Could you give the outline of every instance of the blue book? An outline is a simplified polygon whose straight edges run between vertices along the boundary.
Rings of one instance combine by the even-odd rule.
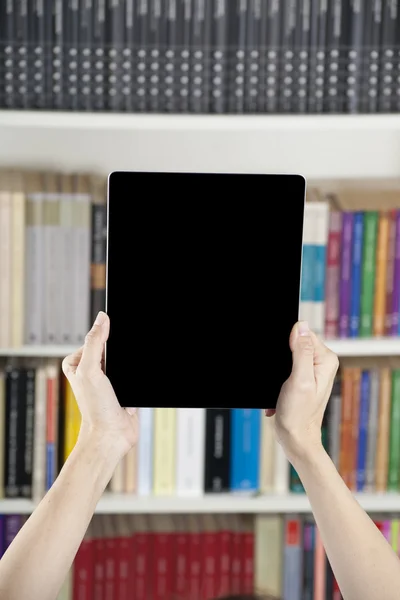
[[[361,376],[360,393],[359,424],[357,458],[356,487],[358,492],[364,491],[366,480],[367,450],[369,414],[370,394],[370,371],[363,371]]]
[[[302,252],[301,280],[300,303],[300,318],[309,322],[312,327],[314,312],[314,277],[315,255],[315,246],[314,223],[312,206],[306,202],[304,216],[303,243]]]
[[[48,442],[46,449],[46,489],[49,490],[52,486],[55,480],[56,474],[56,450],[54,442]]]
[[[349,337],[354,338],[359,337],[360,325],[361,303],[362,264],[363,248],[364,220],[364,213],[358,212],[354,214],[353,230],[351,275],[350,310]]]
[[[233,409],[231,412],[231,460],[230,464],[231,486],[231,491],[255,491],[259,489],[259,472],[261,429],[261,411],[258,409]]]

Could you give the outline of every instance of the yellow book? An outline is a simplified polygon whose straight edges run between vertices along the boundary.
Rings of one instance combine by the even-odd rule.
[[[261,515],[255,516],[255,550],[254,563],[255,577],[255,590],[258,594],[265,595],[272,595],[277,597],[281,597],[282,591],[283,543],[283,521],[281,516]]]
[[[386,302],[387,284],[386,280],[387,276],[387,270],[389,243],[389,228],[390,224],[389,215],[386,211],[382,211],[379,216],[378,235],[377,245],[376,266],[375,288],[374,301],[374,316],[373,324],[374,336],[382,336],[385,334]]]
[[[393,519],[391,525],[391,544],[394,551],[398,556],[399,553],[399,527],[400,523],[399,519]]]
[[[79,434],[81,419],[80,412],[71,387],[67,380],[65,383],[65,421],[64,444],[64,462],[65,462],[75,446]]]
[[[175,493],[175,481],[176,425],[176,408],[155,408],[154,415],[154,477],[153,481],[154,491],[154,495],[162,496],[165,495],[171,495]]]

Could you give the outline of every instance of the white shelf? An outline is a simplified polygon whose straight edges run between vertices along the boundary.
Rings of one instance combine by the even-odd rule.
[[[306,514],[311,512],[310,504],[306,496],[302,494],[275,495],[263,497],[256,497],[225,495],[208,495],[194,498],[168,497],[138,497],[127,495],[106,494],[100,500],[96,509],[96,514],[203,514],[207,513],[224,514],[246,513],[251,514]],[[359,503],[368,513],[400,513],[400,494],[360,494],[355,496]],[[0,501],[0,514],[30,514],[36,506],[32,501],[6,499]]]
[[[398,338],[344,339],[342,340],[330,340],[325,343],[340,357],[357,357],[400,356],[400,337]],[[78,349],[74,346],[48,346],[25,346],[21,348],[0,348],[0,356],[5,357],[41,357],[45,358],[52,357],[58,357],[63,358]]]
[[[349,177],[400,177],[400,115],[304,115],[253,116],[249,115],[161,115],[45,112],[37,111],[0,111],[0,165],[34,168],[92,171],[106,174],[114,170],[140,170],[246,172],[296,172],[311,178]]]

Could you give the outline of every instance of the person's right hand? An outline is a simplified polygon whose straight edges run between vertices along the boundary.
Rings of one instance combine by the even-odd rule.
[[[310,330],[307,323],[299,322],[294,327],[290,336],[289,344],[292,351],[293,363],[291,375],[282,387],[278,400],[276,410],[266,410],[267,417],[275,416],[275,425],[277,436],[288,458],[292,462],[311,451],[317,446],[321,446],[321,430],[322,422],[339,364],[337,356],[323,344],[321,340]]]

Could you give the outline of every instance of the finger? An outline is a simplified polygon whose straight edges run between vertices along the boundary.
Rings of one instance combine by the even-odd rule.
[[[64,358],[62,365],[62,369],[65,376],[68,377],[70,373],[74,373],[81,360],[83,350],[83,346],[76,351],[76,352],[71,354]]]
[[[275,409],[266,409],[265,412],[265,416],[267,417],[271,417],[275,415],[276,411]]]
[[[103,312],[99,312],[91,329],[86,336],[80,365],[84,369],[100,368],[104,350],[104,345],[107,340],[109,332],[109,317]]]
[[[292,369],[292,375],[299,381],[310,382],[314,382],[315,378],[314,373],[314,358],[315,348],[314,339],[312,335],[307,322],[301,321],[296,324],[292,331],[290,338],[290,342],[292,353],[293,364]]]

